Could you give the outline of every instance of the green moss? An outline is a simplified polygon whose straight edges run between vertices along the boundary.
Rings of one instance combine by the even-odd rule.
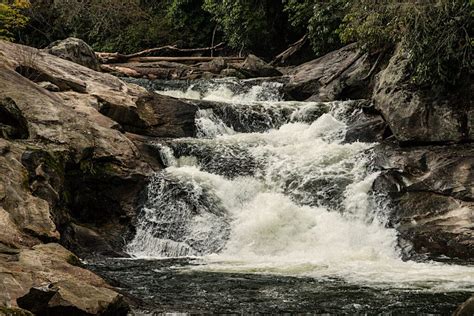
[[[76,256],[72,254],[65,260],[68,262],[68,263],[74,266],[80,266],[78,267],[82,266],[82,264],[79,258]]]
[[[30,312],[29,311],[17,308],[6,307],[4,306],[0,306],[0,316],[32,316],[34,315]]]

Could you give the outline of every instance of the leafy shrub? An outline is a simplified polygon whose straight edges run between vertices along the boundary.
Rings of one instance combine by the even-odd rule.
[[[349,4],[349,0],[315,1],[317,0],[288,0],[285,4],[285,10],[289,15],[289,19],[292,25],[296,28],[306,28],[314,53],[319,56],[335,49],[339,48],[343,45],[339,35],[339,28],[347,11]]]
[[[204,0],[203,8],[213,16],[213,20],[217,23],[224,34],[224,37],[229,46],[236,49],[252,51],[260,55],[268,56],[273,54],[286,45],[287,39],[287,18],[283,10],[283,5],[281,1],[263,0]]]
[[[0,0],[0,39],[9,40],[14,40],[14,31],[23,27],[27,24],[28,20],[26,16],[22,14],[22,11],[30,6],[29,1],[25,0],[18,0],[12,1]]]
[[[413,72],[411,78],[413,83],[424,86],[439,85],[453,85],[472,70],[472,62],[471,55],[472,51],[473,9],[473,1],[458,0],[418,1],[409,2],[387,1],[383,3],[367,0],[352,1],[349,12],[345,17],[339,29],[341,40],[346,43],[356,41],[364,48],[371,51],[383,49],[399,42],[410,52],[410,62]]]

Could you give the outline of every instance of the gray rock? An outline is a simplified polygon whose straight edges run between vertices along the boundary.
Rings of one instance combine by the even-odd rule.
[[[387,195],[391,202],[389,218],[390,225],[396,227],[400,233],[400,239],[411,244],[411,250],[404,254],[408,257],[420,254],[435,258],[442,255],[454,258],[469,259],[474,257],[474,168],[474,145],[450,146],[448,150],[445,146],[430,146],[407,148],[400,148],[395,145],[383,144],[375,149],[375,164],[382,172],[372,185],[375,192]]]
[[[329,101],[345,99],[354,99],[367,98],[370,94],[367,87],[368,83],[368,78],[366,78],[371,68],[371,64],[367,55],[360,52],[355,44],[351,44],[340,49],[329,53],[321,57],[303,64],[295,67],[287,73],[290,79],[285,88],[288,95],[297,100],[322,101]]]
[[[99,61],[91,47],[86,43],[82,40],[74,37],[70,37],[63,40],[53,42],[45,49],[48,53],[73,62],[95,70],[100,70],[100,65]]]
[[[271,66],[261,59],[254,55],[250,54],[248,56],[242,64],[238,66],[234,64],[234,67],[242,73],[248,78],[261,77],[273,77],[280,76],[283,74],[272,66]]]
[[[374,89],[373,99],[376,106],[381,112],[391,129],[398,142],[419,144],[424,143],[457,143],[463,141],[470,141],[474,139],[470,130],[473,120],[473,110],[472,103],[469,97],[469,91],[461,92],[448,96],[436,96],[435,92],[414,87],[409,83],[410,71],[407,53],[399,46],[390,60],[388,66],[380,74]]]

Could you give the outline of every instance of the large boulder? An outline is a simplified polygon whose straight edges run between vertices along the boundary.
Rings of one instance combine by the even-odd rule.
[[[430,146],[407,148],[400,148],[396,145],[387,143],[376,148],[375,164],[381,171],[381,175],[374,181],[374,189],[377,193],[387,195],[391,201],[390,206],[389,224],[397,228],[400,233],[400,244],[405,251],[406,256],[422,255],[434,258],[441,256],[455,257],[463,259],[469,259],[474,257],[474,181],[473,173],[474,159],[474,145],[450,146],[448,150],[445,146]]]
[[[66,315],[86,316],[91,315],[127,315],[129,308],[121,295],[109,289],[95,287],[82,282],[74,282],[67,280],[51,283],[38,287],[31,288],[27,294],[17,299],[18,305],[22,308],[30,311],[37,315],[59,316]]]
[[[423,89],[413,86],[410,82],[410,68],[408,56],[409,53],[399,46],[390,60],[388,66],[378,74],[378,79],[374,89],[373,99],[376,106],[381,112],[398,141],[405,144],[456,143],[474,140],[473,136],[474,124],[474,108],[472,104],[470,87],[462,91],[441,94],[431,89]]]
[[[100,64],[99,60],[90,46],[82,40],[74,37],[70,37],[63,40],[56,41],[52,43],[45,49],[48,53],[73,62],[95,70],[100,70]]]
[[[263,77],[275,77],[280,76],[283,74],[275,68],[256,56],[251,54],[249,54],[242,64],[238,65],[234,65],[233,67],[243,74],[248,78]]]
[[[288,95],[296,100],[327,101],[350,99],[356,99],[365,98],[370,95],[368,86],[372,65],[369,55],[361,52],[354,43],[340,49],[329,53],[316,59],[295,67],[286,74],[289,76],[289,81],[285,88]]]
[[[79,284],[86,284],[97,289],[97,291],[111,291],[105,281],[93,273],[81,267],[79,259],[72,253],[60,245],[55,243],[39,244],[30,248],[22,248],[20,249],[4,246],[0,248],[0,284],[2,284],[2,291],[0,291],[0,306],[17,306],[17,299],[27,294],[30,288],[40,286],[46,283],[51,283],[67,281]],[[85,300],[93,300],[95,296],[94,292],[85,292],[82,295]]]

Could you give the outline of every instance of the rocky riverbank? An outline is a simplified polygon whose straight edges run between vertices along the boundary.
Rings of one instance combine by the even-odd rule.
[[[196,136],[195,116],[199,108],[220,108],[219,102],[177,99],[156,94],[134,84],[125,82],[109,74],[97,72],[98,64],[92,51],[82,43],[73,46],[73,54],[60,48],[44,51],[0,41],[0,315],[30,311],[37,314],[62,315],[66,313],[115,315],[126,314],[128,309],[126,299],[95,274],[83,268],[77,256],[84,258],[92,255],[123,256],[123,244],[133,236],[135,219],[149,175],[163,167],[148,143],[153,138]],[[436,95],[416,90],[407,81],[407,67],[402,50],[379,56],[372,56],[359,52],[354,44],[310,62],[290,69],[282,69],[283,92],[288,99],[322,101],[346,99],[364,99],[362,112],[349,128],[347,140],[379,141],[374,154],[374,168],[382,172],[374,184],[374,193],[388,195],[392,205],[389,225],[397,228],[400,234],[400,244],[407,259],[436,259],[448,257],[468,262],[474,260],[474,178],[472,169],[474,164],[474,111],[469,96],[472,90],[469,84],[448,96]],[[238,67],[252,71],[252,75],[279,75],[278,71],[251,58]]]

